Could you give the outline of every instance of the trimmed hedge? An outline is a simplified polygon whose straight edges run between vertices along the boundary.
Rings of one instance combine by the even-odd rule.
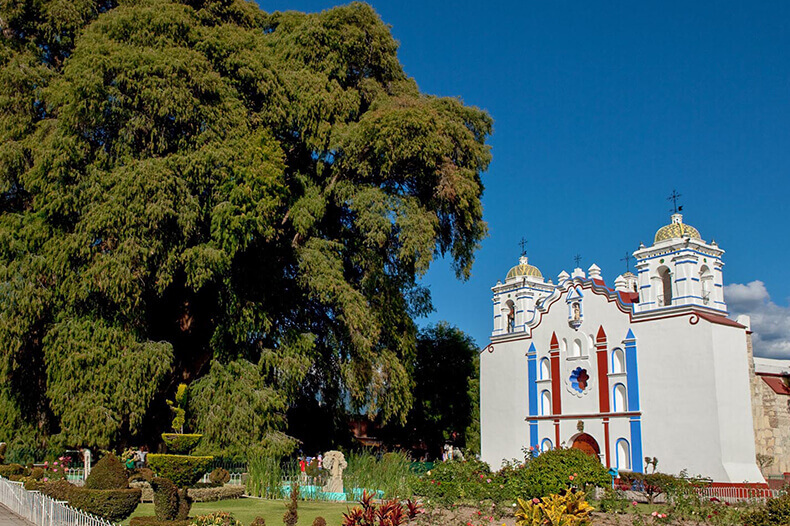
[[[199,456],[149,454],[147,457],[147,462],[150,468],[160,477],[169,478],[177,487],[189,487],[196,483],[210,468],[213,460],[213,456]]]
[[[243,496],[245,490],[244,486],[236,485],[226,486],[210,488],[189,488],[187,491],[190,498],[195,502],[209,502],[222,500],[239,498]]]
[[[155,517],[135,517],[130,520],[130,526],[189,526],[192,524],[192,520],[188,519],[180,520],[161,520]]]
[[[85,482],[85,488],[89,489],[98,490],[125,489],[128,488],[128,478],[126,470],[119,460],[114,454],[110,453],[102,458],[91,470]]]
[[[156,517],[161,520],[174,520],[178,514],[179,502],[177,488],[169,478],[156,477],[150,482],[154,492],[154,504]]]
[[[161,436],[167,447],[169,453],[176,454],[188,454],[199,442],[203,435],[201,434],[188,434],[164,433]]]
[[[87,512],[110,520],[114,522],[119,522],[124,520],[132,514],[141,500],[141,489],[133,489],[91,490],[78,488],[72,495],[69,501],[70,505]]]
[[[0,465],[0,476],[7,478],[16,475],[25,475],[25,468],[19,464],[13,464]]]
[[[209,478],[210,481],[217,484],[224,484],[230,481],[230,473],[225,469],[221,467],[217,467],[210,473]]]
[[[141,497],[141,490],[137,488],[101,490],[89,489],[75,486],[62,479],[56,481],[43,483],[31,481],[30,487],[26,484],[27,489],[35,489],[55,499],[68,501],[70,505],[85,512],[105,518],[114,522],[119,522],[130,516],[139,504]]]

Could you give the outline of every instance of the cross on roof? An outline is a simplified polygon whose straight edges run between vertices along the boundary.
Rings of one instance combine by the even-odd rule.
[[[627,270],[627,272],[630,271],[630,259],[633,257],[627,252],[626,252],[624,257],[619,260],[624,261],[625,261]]]
[[[678,206],[677,202],[679,198],[680,198],[682,194],[677,193],[677,192],[674,188],[672,192],[672,193],[667,199],[668,201],[672,201],[673,203],[673,213],[677,213],[681,211],[682,211],[683,207],[682,206]]]
[[[520,240],[519,244],[521,248],[521,256],[526,255],[526,246],[528,243],[528,241],[524,238],[522,237],[521,242]]]
[[[577,268],[581,265],[580,264],[582,258],[579,253],[574,258],[575,263]]]

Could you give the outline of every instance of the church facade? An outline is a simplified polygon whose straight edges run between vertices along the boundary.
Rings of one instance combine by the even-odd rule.
[[[636,273],[619,275],[611,288],[604,283],[598,266],[560,273],[555,285],[524,257],[492,288],[494,326],[490,344],[481,353],[481,458],[496,469],[505,461],[524,458],[525,451],[543,451],[557,447],[575,447],[597,456],[606,467],[643,473],[646,457],[658,459],[659,471],[706,476],[719,483],[765,483],[755,459],[755,440],[751,393],[747,319],[738,322],[728,318],[723,292],[723,252],[714,241],[707,242],[676,213],[670,224],[659,229],[651,246],[642,246],[634,253]]]

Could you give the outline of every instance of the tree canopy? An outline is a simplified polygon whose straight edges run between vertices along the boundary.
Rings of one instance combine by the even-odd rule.
[[[11,0],[0,3],[0,379],[0,437],[18,445],[91,445],[105,448],[168,428],[166,402],[180,382],[195,383],[191,427],[206,433],[207,443],[231,452],[238,444],[223,442],[221,429],[255,443],[282,429],[284,413],[297,397],[308,395],[332,406],[350,405],[390,421],[403,421],[412,406],[416,330],[413,318],[430,310],[430,295],[417,281],[437,255],[448,256],[459,278],[468,278],[476,249],[486,233],[481,204],[482,176],[491,158],[485,141],[493,129],[490,116],[455,99],[424,95],[402,69],[390,29],[367,4],[355,3],[316,14],[266,12],[243,0]]]

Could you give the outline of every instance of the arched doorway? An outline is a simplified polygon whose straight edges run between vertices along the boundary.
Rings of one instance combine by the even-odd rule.
[[[596,440],[590,435],[586,433],[582,433],[575,438],[571,447],[580,450],[585,453],[598,459],[600,459],[600,448]]]

